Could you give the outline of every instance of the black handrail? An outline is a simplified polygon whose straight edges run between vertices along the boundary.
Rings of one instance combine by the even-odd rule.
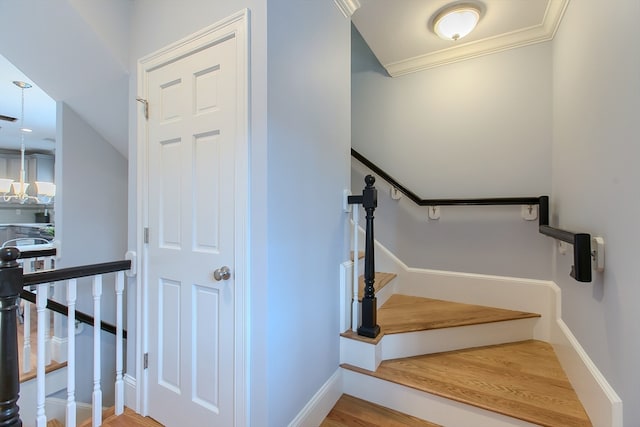
[[[130,269],[131,261],[122,261],[70,268],[52,271],[24,274],[23,269],[17,261],[21,252],[15,247],[2,247],[0,251],[0,426],[17,427],[22,425],[17,403],[20,389],[19,380],[17,337],[17,324],[18,298],[25,293],[23,287],[29,285],[46,283],[99,274],[103,274]],[[59,304],[49,300],[47,306]],[[23,295],[30,300],[34,295]],[[62,304],[59,311],[64,311]],[[82,321],[79,314],[77,318]]]
[[[569,275],[579,282],[592,282],[591,261],[592,256],[591,247],[591,236],[587,233],[576,233],[549,226],[549,196],[504,198],[456,199],[423,199],[413,193],[376,165],[355,150],[351,149],[352,156],[386,181],[392,186],[408,197],[419,206],[444,206],[459,205],[463,206],[476,205],[539,205],[539,233],[572,244],[574,248],[574,262]]]
[[[50,310],[68,317],[68,307],[65,305],[51,299],[47,299],[46,308]],[[93,316],[77,310],[75,312],[75,319],[80,322],[94,327],[95,320]],[[107,322],[101,321],[100,329],[113,335],[116,335],[116,326]],[[29,291],[23,289],[20,294],[21,298],[35,304],[36,302],[36,295]],[[123,338],[127,340],[127,331],[123,329]]]
[[[461,205],[465,206],[478,205],[538,205],[538,197],[522,197],[500,198],[478,198],[456,199],[423,199],[405,187],[379,167],[352,148],[351,155],[380,177],[386,181],[393,187],[405,195],[415,203],[420,206],[444,206]]]

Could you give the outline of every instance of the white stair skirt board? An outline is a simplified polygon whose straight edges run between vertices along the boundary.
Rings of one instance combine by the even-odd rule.
[[[136,378],[128,374],[124,374],[124,393],[125,397],[124,402],[125,406],[138,412],[139,412],[139,408],[137,404],[137,382]]]
[[[289,427],[318,427],[326,417],[343,393],[342,388],[342,369],[338,368],[338,370],[331,376],[294,419],[289,423]]]
[[[464,426],[483,427],[532,427],[537,425],[448,399],[443,398],[394,383],[344,369],[342,376],[344,393],[396,410],[415,417],[445,426],[460,427]]]
[[[36,378],[20,383],[20,397],[17,404],[20,408],[20,416],[23,423],[23,427],[35,427],[36,423],[37,403],[37,387]],[[53,394],[66,388],[67,372],[66,366],[49,373],[45,375],[45,389],[47,394]]]
[[[377,345],[344,337],[341,337],[341,363],[345,363],[372,371],[376,370],[381,361],[386,360],[448,351],[528,340],[533,338],[533,330],[538,318],[528,318],[482,324],[404,333],[384,335]]]
[[[552,334],[552,345],[561,364],[574,389],[594,426],[603,427],[623,427],[623,420],[622,401],[600,372],[573,335],[562,319],[557,319]]]

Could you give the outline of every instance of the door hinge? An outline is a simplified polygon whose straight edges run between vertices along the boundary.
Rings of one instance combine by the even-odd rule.
[[[144,99],[140,97],[137,97],[136,100],[137,101],[143,104],[144,110],[144,115],[146,120],[150,119],[149,118],[149,105],[148,100]]]
[[[148,369],[149,355],[148,353],[145,353],[143,359],[143,369]]]
[[[143,233],[143,239],[145,244],[148,244],[149,242],[149,228],[147,227],[145,227]]]

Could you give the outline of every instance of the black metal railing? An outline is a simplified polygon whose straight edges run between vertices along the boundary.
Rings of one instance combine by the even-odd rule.
[[[365,187],[361,195],[353,196],[348,197],[348,204],[361,204],[365,210],[366,214],[365,239],[364,276],[364,294],[361,305],[362,320],[360,325],[357,330],[358,334],[366,337],[373,338],[377,337],[380,332],[380,328],[377,322],[377,300],[374,287],[375,279],[374,233],[374,212],[377,205],[377,189],[374,187],[375,179],[372,175],[365,176]],[[353,286],[357,286],[356,282]]]
[[[42,257],[47,250],[41,251],[30,251],[23,254],[15,247],[0,248],[0,426],[7,427],[22,427],[17,403],[20,391],[17,337],[17,317],[19,302],[19,298],[23,295],[33,302],[28,295],[24,295],[23,289],[25,286],[48,283],[76,278],[127,270],[132,266],[130,261],[121,261],[70,268],[26,274],[23,273],[23,269],[16,260],[27,258],[27,253],[31,258]],[[47,307],[66,316],[66,306],[59,307],[55,301],[48,300]],[[93,325],[93,317],[76,312],[77,320]],[[46,256],[55,255],[55,251]],[[25,292],[34,297],[30,292]]]
[[[572,244],[574,249],[574,261],[569,275],[576,280],[582,282],[591,282],[592,278],[591,261],[592,257],[591,244],[591,236],[587,233],[576,233],[549,226],[549,196],[528,197],[494,198],[448,199],[423,199],[408,189],[376,165],[355,150],[351,149],[352,156],[403,194],[419,206],[451,206],[456,205],[460,206],[481,205],[539,205],[539,233]]]

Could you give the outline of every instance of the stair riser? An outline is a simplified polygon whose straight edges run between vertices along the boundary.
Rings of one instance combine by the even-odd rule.
[[[522,341],[533,338],[533,329],[538,319],[532,318],[457,327],[397,334],[385,335],[382,340],[382,360],[386,360],[455,350]]]
[[[344,393],[426,420],[449,427],[533,427],[537,425],[447,399],[397,384],[345,369],[343,369],[342,377]]]
[[[538,319],[532,318],[450,328],[386,335],[376,345],[347,338],[341,336],[341,363],[345,363],[372,371],[384,360],[470,348],[491,345],[522,341],[533,338],[533,331]]]

